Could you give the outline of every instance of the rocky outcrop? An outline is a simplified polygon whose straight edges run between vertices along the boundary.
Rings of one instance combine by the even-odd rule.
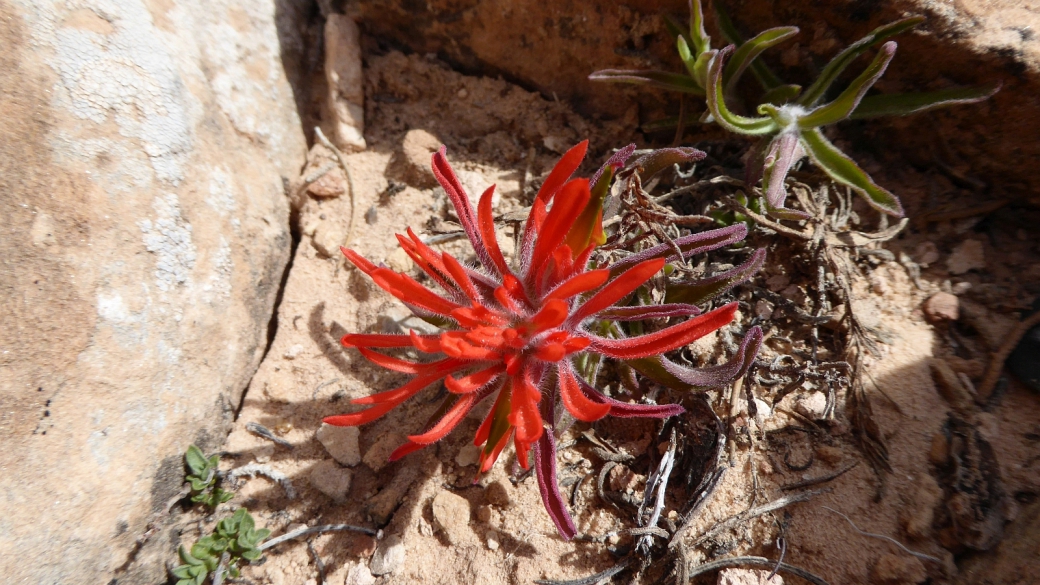
[[[153,514],[162,508],[183,482],[183,452],[191,441],[215,449],[265,349],[271,312],[291,245],[283,180],[295,175],[306,151],[292,92],[283,71],[274,3],[235,0],[148,2],[125,0],[78,2],[2,0],[0,8],[0,212],[0,434],[0,494],[0,573],[8,583],[107,583],[125,562]],[[166,573],[160,562],[136,581],[160,582]]]

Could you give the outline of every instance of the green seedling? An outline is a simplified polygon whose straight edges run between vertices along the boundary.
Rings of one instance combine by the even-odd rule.
[[[212,533],[201,538],[191,548],[189,553],[182,545],[179,549],[179,556],[183,564],[173,569],[172,573],[178,580],[176,585],[202,585],[210,574],[216,572],[226,554],[225,567],[228,575],[236,579],[240,574],[239,563],[243,560],[250,562],[260,559],[262,552],[259,547],[262,541],[271,534],[267,528],[256,529],[254,520],[245,508],[239,508],[230,516],[224,518],[217,523]]]
[[[747,161],[746,184],[751,188],[761,180],[766,210],[770,215],[783,219],[806,219],[806,213],[783,208],[786,197],[785,179],[792,166],[807,156],[834,181],[848,186],[881,212],[898,217],[903,216],[903,208],[896,196],[873,181],[868,174],[824,136],[821,128],[844,120],[907,115],[941,107],[978,102],[989,98],[999,90],[1001,84],[909,94],[865,95],[887,69],[896,51],[896,43],[887,39],[916,27],[925,19],[918,17],[907,18],[879,27],[835,56],[823,69],[819,77],[806,89],[796,85],[783,83],[758,57],[765,50],[791,38],[799,32],[795,26],[768,29],[745,42],[716,3],[716,21],[730,45],[720,50],[712,49],[710,37],[705,33],[703,12],[700,0],[690,0],[691,15],[689,32],[684,31],[673,21],[667,20],[688,75],[651,71],[605,70],[591,74],[591,80],[643,84],[705,97],[709,115],[703,120],[713,121],[731,132],[760,138]],[[726,105],[742,75],[747,70],[751,71],[763,89],[756,116],[741,116]],[[880,50],[869,66],[832,100],[825,103],[824,98],[847,67],[861,55],[879,45]]]
[[[197,446],[191,444],[185,454],[185,461],[188,473],[184,479],[190,484],[191,496],[191,502],[201,503],[211,508],[215,508],[220,504],[228,501],[233,497],[233,493],[222,489],[218,486],[219,478],[219,456],[215,454],[207,458]]]

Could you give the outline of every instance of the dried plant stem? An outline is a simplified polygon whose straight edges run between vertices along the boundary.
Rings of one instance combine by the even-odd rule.
[[[350,214],[346,236],[343,241],[349,245],[353,230],[355,215],[355,190],[352,175],[346,163],[343,153],[327,138],[319,127],[315,127],[315,136],[325,147],[332,151],[344,173],[346,177],[348,185],[350,206]]]
[[[803,569],[785,563],[772,560],[763,557],[743,556],[716,560],[691,568],[688,573],[689,578],[702,574],[726,568],[739,567],[748,565],[768,569],[776,568],[777,572],[786,573],[799,577],[814,585],[829,585],[825,580]]]
[[[594,585],[607,582],[614,576],[626,569],[631,561],[629,557],[619,562],[617,565],[599,573],[586,577],[578,579],[565,581],[545,580],[535,580],[534,583],[541,585]]]
[[[830,481],[839,477],[858,466],[859,462],[856,461],[834,472],[818,477],[809,479],[780,487],[781,491],[788,491],[807,487]]]
[[[1032,328],[1040,323],[1040,312],[1038,312],[1018,323],[998,350],[992,357],[984,377],[977,390],[978,401],[983,404],[987,402],[992,394],[1000,377],[1005,361],[1025,334]]]
[[[345,524],[338,524],[334,525],[325,525],[313,527],[304,527],[290,532],[269,540],[258,547],[259,550],[265,550],[283,542],[311,534],[315,534],[340,531],[353,531],[372,536],[378,539],[382,537],[382,530],[376,530]]]
[[[806,501],[817,495],[831,491],[828,489],[808,491],[779,498],[763,505],[752,508],[718,523],[691,543],[690,547],[695,547],[722,532],[736,526],[745,521],[783,508],[792,504]]]
[[[821,507],[840,516],[846,520],[855,531],[861,535],[887,541],[895,545],[902,550],[907,553],[918,558],[931,561],[941,565],[943,561],[935,557],[922,553],[911,550],[901,543],[893,538],[885,535],[868,532],[861,529],[846,515],[831,508],[826,506]]]

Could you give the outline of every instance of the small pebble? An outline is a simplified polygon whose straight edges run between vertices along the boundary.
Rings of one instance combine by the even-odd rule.
[[[377,549],[370,560],[369,567],[372,574],[378,576],[384,575],[392,573],[400,568],[404,565],[406,558],[406,548],[400,536],[394,535],[384,540],[381,547]]]
[[[498,479],[488,485],[485,491],[485,498],[487,502],[496,507],[502,509],[509,508],[512,504],[510,493],[513,488],[507,485],[506,480]]]
[[[959,317],[959,301],[958,297],[951,293],[943,292],[939,292],[934,294],[926,300],[923,306],[923,310],[927,319],[934,323],[945,321],[956,321]]]
[[[349,467],[356,466],[361,460],[359,441],[360,430],[356,427],[344,427],[328,425],[323,423],[316,433],[316,437],[330,455],[338,462]]]
[[[950,255],[947,260],[947,267],[951,274],[957,275],[966,273],[972,270],[979,270],[985,268],[986,264],[983,244],[980,240],[968,239],[956,246]]]

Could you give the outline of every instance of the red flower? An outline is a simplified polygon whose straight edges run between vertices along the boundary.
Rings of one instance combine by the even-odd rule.
[[[442,380],[450,394],[430,426],[393,452],[392,461],[444,438],[479,402],[493,398],[493,406],[476,433],[474,445],[483,446],[478,469],[488,471],[512,437],[519,465],[528,469],[531,449],[544,502],[562,536],[570,539],[576,531],[556,486],[553,426],[556,394],[567,411],[580,421],[595,421],[607,415],[662,418],[683,412],[680,405],[638,405],[619,402],[600,393],[578,374],[571,360],[578,354],[589,352],[621,360],[650,358],[681,347],[731,322],[738,307],[733,302],[702,315],[694,305],[676,304],[627,307],[615,306],[661,270],[674,247],[662,245],[635,254],[609,268],[588,269],[591,252],[604,241],[601,222],[603,200],[615,171],[622,166],[634,147],[621,151],[592,179],[569,179],[585,155],[587,140],[568,151],[551,172],[536,196],[522,238],[516,266],[507,263],[496,240],[491,207],[494,185],[484,192],[475,211],[446,158],[444,146],[433,157],[433,171],[450,198],[483,269],[471,268],[447,254],[434,251],[410,230],[396,238],[411,258],[443,291],[433,292],[407,275],[373,264],[348,248],[342,250],[349,261],[418,314],[448,321],[447,330],[436,335],[347,334],[342,345],[357,348],[367,359],[385,368],[415,376],[399,388],[352,400],[368,409],[324,419],[330,425],[353,426],[373,421],[432,384]],[[632,320],[693,315],[688,319],[650,334],[628,338],[607,338],[593,334],[586,325],[597,320]],[[675,240],[684,256],[714,249],[742,239],[747,231],[742,224]],[[666,360],[661,364],[672,376],[707,376],[713,380],[740,371],[758,346],[747,352],[752,335],[747,335],[738,360],[724,366],[728,372],[689,371]],[[404,348],[444,356],[434,361],[412,362],[376,352],[373,348]],[[698,152],[687,148],[681,154],[688,159]]]

